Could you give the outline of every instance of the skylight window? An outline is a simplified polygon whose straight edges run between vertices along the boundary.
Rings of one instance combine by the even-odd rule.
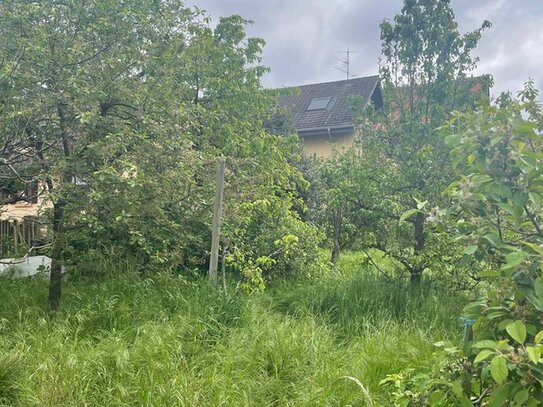
[[[307,108],[307,111],[320,110],[326,109],[331,99],[331,97],[321,97],[317,98],[313,98]]]

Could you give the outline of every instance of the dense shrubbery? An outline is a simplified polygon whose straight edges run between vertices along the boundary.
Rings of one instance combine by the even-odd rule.
[[[57,308],[60,297],[60,262],[83,268],[95,258],[110,254],[137,259],[146,270],[169,269],[206,269],[215,183],[214,170],[218,157],[225,156],[227,165],[223,247],[237,255],[236,267],[244,274],[254,274],[254,263],[270,258],[262,272],[300,270],[303,260],[315,260],[319,237],[314,227],[300,219],[300,194],[308,185],[294,164],[299,161],[296,136],[280,135],[269,126],[275,100],[274,93],[263,91],[259,79],[268,70],[259,64],[263,40],[245,36],[246,20],[236,16],[221,18],[214,26],[202,11],[187,8],[181,0],[168,1],[116,2],[86,1],[44,2],[31,5],[13,0],[0,4],[0,109],[2,113],[0,143],[3,152],[2,179],[30,182],[41,181],[54,208],[51,212],[52,269],[51,306]],[[32,48],[26,45],[32,37]],[[279,250],[281,255],[269,256]]]
[[[541,208],[543,193],[542,175],[543,167],[543,118],[541,105],[536,102],[537,92],[529,82],[517,100],[502,98],[495,107],[485,104],[475,112],[457,115],[451,125],[448,139],[455,147],[454,151],[464,177],[450,186],[448,191],[453,198],[454,205],[439,213],[449,220],[446,232],[462,242],[464,262],[478,264],[482,269],[477,278],[485,282],[483,295],[465,308],[465,317],[473,319],[474,341],[470,340],[461,348],[448,347],[446,356],[442,356],[441,370],[428,375],[390,376],[388,383],[396,384],[396,404],[404,406],[426,405],[447,406],[451,405],[526,406],[540,406],[543,399],[543,280],[542,274],[543,242]]]

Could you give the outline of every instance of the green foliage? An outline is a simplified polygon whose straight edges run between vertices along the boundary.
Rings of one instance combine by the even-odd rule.
[[[238,172],[231,189],[227,191],[223,232],[223,248],[235,254],[226,258],[228,264],[243,275],[250,276],[249,280],[254,280],[259,288],[263,288],[264,279],[272,274],[293,274],[300,273],[306,275],[328,266],[321,259],[318,249],[323,239],[322,233],[317,227],[301,218],[299,208],[305,209],[305,205],[298,192],[308,189],[308,183],[291,161],[297,160],[298,140],[294,137],[281,137],[266,135],[266,143],[257,143],[253,155],[259,158],[258,162],[251,160],[247,170],[250,175],[245,178],[246,185],[243,184],[243,173]]]
[[[398,268],[409,274],[413,283],[420,281],[423,271],[449,270],[448,247],[454,244],[449,238],[433,236],[434,224],[421,213],[443,204],[442,190],[455,179],[455,173],[449,158],[450,148],[435,130],[448,118],[452,109],[464,109],[473,104],[473,100],[484,95],[485,79],[466,79],[466,75],[475,65],[476,60],[470,55],[477,44],[483,29],[490,25],[486,22],[475,32],[460,34],[448,1],[406,0],[400,13],[391,21],[386,21],[381,24],[383,62],[381,72],[386,110],[375,111],[370,107],[361,115],[360,128],[359,151],[352,151],[330,163],[337,168],[328,172],[333,178],[331,195],[344,206],[344,239],[359,241],[363,248],[378,248],[396,261]]]
[[[464,34],[460,34],[449,0],[410,0],[404,2],[401,12],[394,17],[393,21],[382,21],[381,26],[382,53],[385,61],[382,67],[381,72],[391,105],[400,121],[410,126],[411,136],[417,137],[416,132],[428,132],[427,126],[434,126],[447,118],[452,110],[465,106],[477,99],[477,93],[488,88],[487,79],[470,80],[464,78],[467,73],[474,69],[478,59],[471,56],[480,39],[482,31],[490,27],[490,22],[484,21],[479,29]]]
[[[455,117],[451,142],[460,142],[455,151],[457,158],[469,157],[459,164],[465,166],[465,177],[451,186],[450,192],[458,205],[451,209],[458,221],[454,226],[465,242],[478,246],[471,256],[480,261],[484,261],[491,272],[483,274],[490,286],[484,298],[466,307],[466,314],[477,319],[476,332],[492,355],[478,353],[477,367],[482,373],[489,368],[490,376],[481,375],[480,392],[487,388],[494,405],[500,405],[510,399],[516,400],[516,406],[529,400],[540,400],[543,393],[543,372],[541,334],[536,338],[543,329],[543,299],[541,266],[543,253],[540,246],[543,242],[540,223],[542,185],[541,178],[543,113],[540,105],[536,102],[537,92],[530,81],[517,99],[503,106],[483,105],[479,112]]]
[[[442,371],[421,375],[425,382],[407,381],[419,397],[430,397],[443,390],[438,381],[446,381],[462,390],[454,396],[469,400],[474,404],[495,407],[504,405],[523,406],[538,406],[543,398],[543,331],[542,304],[543,298],[541,212],[543,144],[543,117],[541,105],[536,102],[537,92],[530,81],[519,95],[519,99],[496,105],[483,104],[479,110],[465,114],[458,113],[445,131],[451,132],[447,140],[455,146],[453,153],[465,176],[450,186],[447,192],[453,199],[453,205],[442,212],[447,223],[447,232],[465,247],[464,262],[481,265],[480,279],[484,284],[484,294],[465,307],[464,314],[474,321],[475,341],[468,341],[458,355],[441,363]],[[449,405],[451,399],[446,397],[441,405]],[[457,368],[448,371],[444,368],[451,365]]]
[[[303,261],[315,259],[319,238],[316,229],[298,218],[302,204],[298,196],[308,185],[294,165],[298,150],[295,137],[272,135],[263,128],[273,114],[274,95],[261,89],[260,78],[268,70],[260,64],[263,40],[246,36],[245,28],[250,22],[236,15],[220,19],[215,25],[199,10],[186,8],[182,1],[47,1],[31,4],[15,0],[0,4],[0,109],[1,113],[0,144],[6,156],[0,169],[3,180],[45,183],[52,210],[53,261],[84,269],[85,264],[108,253],[136,258],[146,270],[206,268],[214,192],[214,170],[217,157],[226,156],[227,168],[224,209],[223,246],[242,254],[248,262],[271,255],[275,242],[295,234],[302,243],[282,253],[282,258],[265,272],[300,269]],[[270,202],[255,212],[250,206],[260,202]]]

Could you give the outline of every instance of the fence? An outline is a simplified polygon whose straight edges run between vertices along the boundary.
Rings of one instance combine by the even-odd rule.
[[[0,220],[0,258],[15,255],[21,252],[26,252],[29,248],[38,246],[42,244],[44,235],[43,230],[43,223],[37,217],[26,217],[20,220]]]

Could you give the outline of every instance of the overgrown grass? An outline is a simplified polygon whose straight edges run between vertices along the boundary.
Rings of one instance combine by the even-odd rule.
[[[353,382],[338,379],[343,376],[355,376],[363,382],[377,402],[386,403],[377,383],[386,375],[408,367],[423,369],[432,364],[432,343],[443,338],[456,341],[461,337],[457,319],[464,299],[433,291],[412,290],[405,286],[390,283],[359,265],[356,256],[345,256],[341,270],[317,279],[275,282],[266,294],[248,296],[238,292],[226,300],[203,281],[195,281],[166,274],[142,277],[130,271],[114,273],[98,283],[83,279],[66,283],[62,311],[53,316],[46,311],[46,283],[41,280],[0,280],[0,404],[19,406],[291,406],[364,405],[362,392]]]

